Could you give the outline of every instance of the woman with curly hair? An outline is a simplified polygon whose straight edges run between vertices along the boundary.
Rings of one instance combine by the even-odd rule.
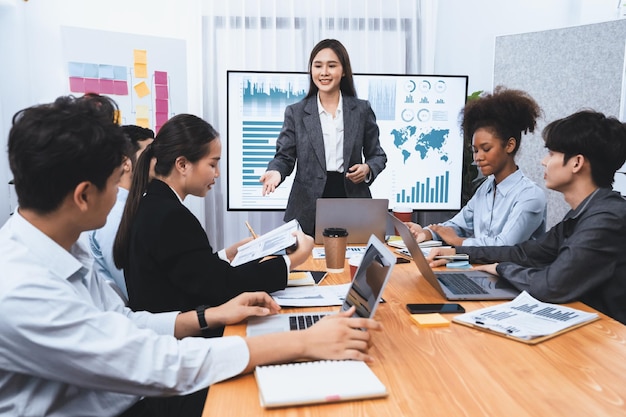
[[[462,129],[465,135],[472,138],[472,147],[475,163],[486,178],[466,205],[451,219],[443,223],[424,227],[414,223],[408,223],[412,233],[418,242],[429,240],[439,240],[453,246],[497,246],[510,245],[536,238],[545,232],[546,198],[544,191],[521,172],[514,159],[521,144],[522,133],[533,132],[542,110],[533,98],[525,92],[499,86],[490,94],[484,95],[467,103],[462,112]]]

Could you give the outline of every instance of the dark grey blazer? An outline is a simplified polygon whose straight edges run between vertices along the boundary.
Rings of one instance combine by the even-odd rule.
[[[314,235],[315,211],[316,200],[321,197],[326,183],[327,173],[322,129],[317,104],[317,96],[312,96],[286,108],[283,126],[277,141],[275,156],[268,165],[268,170],[275,170],[281,173],[281,182],[292,173],[297,160],[297,170],[285,213],[284,220],[298,219],[304,232],[310,235]],[[371,197],[369,186],[380,172],[385,168],[387,157],[380,145],[378,128],[375,115],[368,101],[343,95],[344,136],[343,153],[345,170],[355,164],[368,163],[371,173],[371,182],[356,184],[343,178],[347,196],[354,198],[366,198]]]

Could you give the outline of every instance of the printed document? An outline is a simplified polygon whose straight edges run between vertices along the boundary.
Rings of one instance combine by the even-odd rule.
[[[453,321],[496,332],[516,338],[528,340],[539,337],[553,335],[581,324],[595,320],[599,317],[596,313],[591,313],[561,305],[541,302],[534,298],[524,290],[520,295],[513,300],[502,304],[473,311],[454,317]]]
[[[231,263],[232,266],[237,266],[275,253],[291,246],[297,243],[297,238],[292,233],[300,230],[300,226],[297,220],[294,219],[289,222],[245,244],[240,246],[236,255]]]

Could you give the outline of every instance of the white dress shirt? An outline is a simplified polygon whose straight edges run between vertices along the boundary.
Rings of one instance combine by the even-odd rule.
[[[246,342],[240,337],[174,339],[173,334],[177,312],[156,314],[130,311],[116,294],[92,269],[93,259],[81,241],[77,242],[69,253],[15,212],[0,230],[0,356],[0,415],[23,416],[117,416],[143,396],[188,394],[240,373],[250,360]]]
[[[485,180],[465,206],[451,219],[441,225],[452,227],[456,232],[458,236],[468,238],[463,241],[463,246],[508,246],[539,237],[545,233],[547,201],[544,191],[518,169],[495,187],[495,178],[491,175]],[[429,229],[433,236],[433,240],[442,240],[436,233]]]
[[[343,100],[340,92],[339,102],[336,111],[334,115],[326,111],[322,105],[318,94],[317,98],[318,110],[323,134],[326,162],[326,170],[333,172],[344,172],[346,168],[344,167],[343,142],[344,134],[343,111]]]

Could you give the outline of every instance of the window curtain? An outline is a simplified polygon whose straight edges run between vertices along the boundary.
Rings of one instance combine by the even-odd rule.
[[[205,200],[206,230],[211,243],[216,250],[234,243],[250,235],[244,223],[249,222],[258,234],[262,234],[282,224],[283,212],[227,211],[226,163],[228,148],[226,102],[226,70],[275,71],[308,71],[307,65],[310,52],[315,44],[325,38],[337,38],[347,47],[354,73],[431,73],[434,66],[434,39],[431,35],[436,21],[436,0],[238,0],[204,2],[203,19],[203,117],[220,132],[222,144],[221,174],[215,186],[208,194]]]

